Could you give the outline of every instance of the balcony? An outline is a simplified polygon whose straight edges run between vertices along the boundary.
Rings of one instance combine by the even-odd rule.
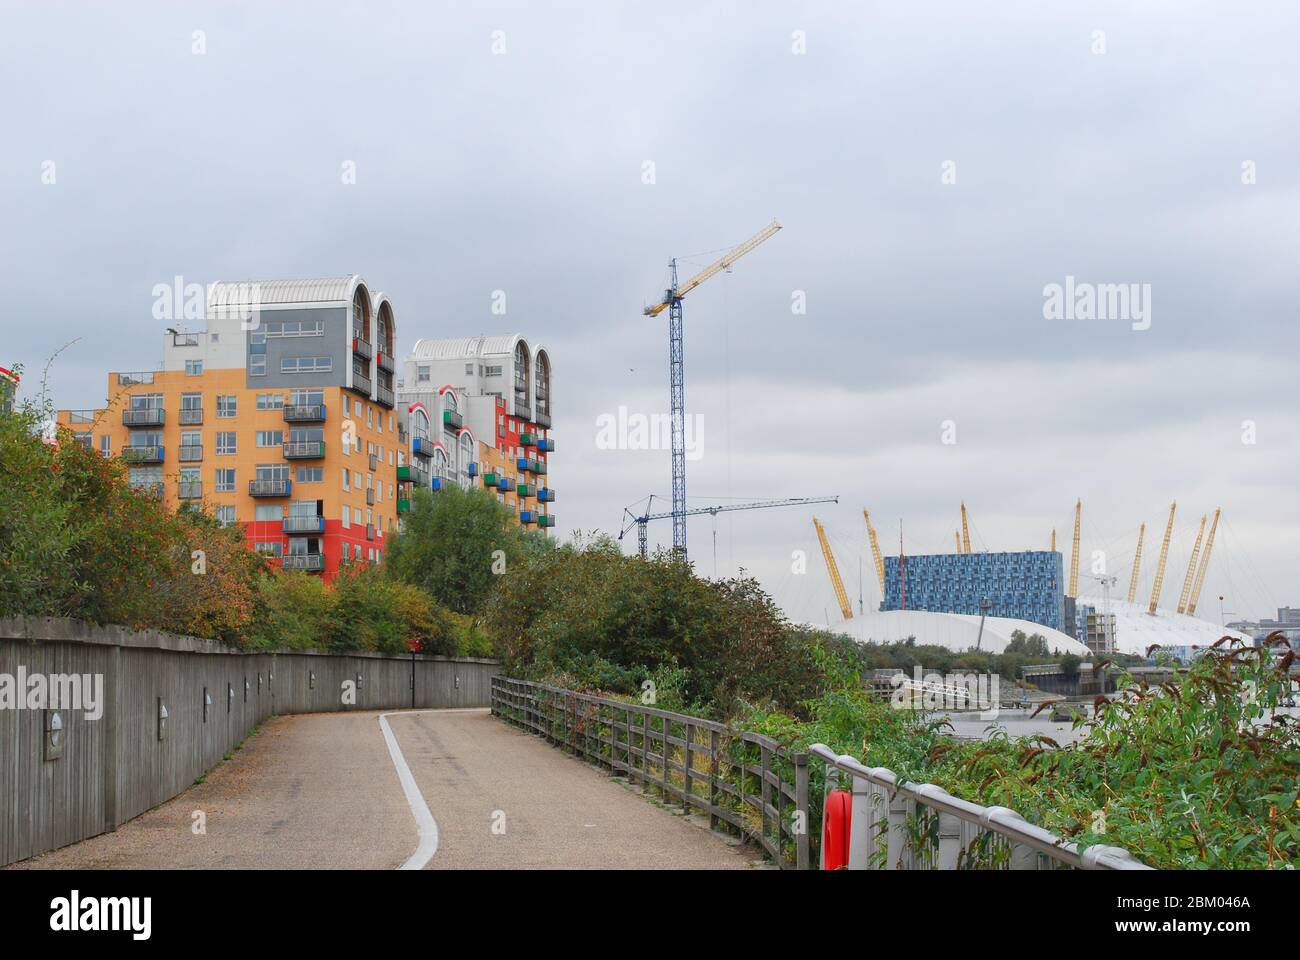
[[[379,369],[389,372],[395,372],[394,359],[390,354],[385,353],[382,349],[378,351],[378,357],[377,362]]]
[[[287,535],[319,535],[325,533],[325,518],[318,516],[286,516],[282,522],[282,532]]]
[[[463,417],[459,412],[452,410],[443,410],[443,419],[444,427],[451,429],[458,430],[463,426]]]
[[[182,500],[194,500],[202,498],[202,481],[180,481],[178,484],[178,498]]]
[[[160,482],[146,482],[131,485],[134,492],[141,496],[150,497],[156,499],[162,499],[164,495],[164,485]]]
[[[256,479],[249,481],[249,495],[255,497],[262,497],[277,498],[289,496],[292,486],[292,481],[288,479]]]
[[[550,488],[541,488],[538,492],[537,497],[540,502],[549,503],[555,501],[555,491]]]
[[[539,445],[537,436],[532,433],[525,432],[520,434],[520,444],[525,447],[538,447]]]
[[[515,481],[511,478],[502,476],[499,480],[497,485],[499,490],[506,492],[514,491],[515,487]]]
[[[319,459],[325,457],[325,441],[301,441],[299,442],[287,442],[283,444],[284,458],[289,459]]]
[[[355,355],[368,361],[372,359],[374,355],[373,346],[367,341],[359,337],[354,337],[352,347]]]
[[[524,510],[520,514],[520,522],[525,525],[529,525],[535,523],[537,519],[534,511]]]
[[[467,475],[471,478],[478,476],[478,464],[475,462],[469,462],[467,465]]]
[[[431,479],[430,488],[435,492],[439,492],[446,488],[450,485],[450,481],[442,477],[435,477]]]
[[[204,412],[202,408],[184,408],[179,411],[179,424],[185,426],[201,425],[204,421]]]
[[[549,438],[539,438],[538,443],[538,450],[542,452],[553,452],[555,448],[553,439]]]
[[[423,487],[429,485],[429,475],[427,471],[417,465],[411,464],[397,466],[397,480],[400,482],[412,482],[419,486]]]
[[[135,372],[117,373],[117,386],[123,386],[146,385],[154,383],[154,371],[145,371],[143,372]]]
[[[127,427],[155,427],[164,425],[165,410],[161,408],[151,408],[147,409],[141,409],[123,410],[122,415],[123,425]]]
[[[134,464],[143,464],[162,463],[164,459],[164,447],[160,445],[142,446],[125,446],[122,450],[122,457],[126,462]]]
[[[200,445],[183,445],[179,447],[179,460],[182,462],[193,462],[202,461],[203,457],[203,447]]]
[[[300,423],[307,422],[324,422],[326,418],[326,408],[324,404],[312,404],[287,405],[282,408],[284,421]]]
[[[531,409],[525,402],[515,399],[513,415],[525,421],[532,421]]]
[[[550,429],[552,425],[552,420],[549,411],[543,411],[540,407],[533,418],[533,422],[543,429]]]
[[[322,572],[325,568],[325,560],[323,555],[319,553],[305,553],[301,554],[288,554],[283,557],[283,569],[311,572]]]
[[[379,403],[390,408],[395,408],[395,395],[392,389],[379,384],[376,393],[376,398]]]
[[[433,452],[433,443],[426,437],[417,436],[412,438],[411,449],[413,454],[424,457],[431,457]]]
[[[375,538],[375,524],[367,524],[366,529],[366,539],[372,542]]]
[[[495,471],[490,471],[483,474],[483,483],[485,487],[493,487],[497,486],[499,480],[499,476]]]
[[[526,457],[519,457],[516,462],[516,468],[521,471],[527,471],[530,467],[530,460]]]
[[[352,384],[350,389],[369,398],[372,392],[372,382],[369,377],[354,370],[352,377]]]
[[[366,495],[365,499],[368,506],[373,506],[375,502],[375,492],[373,488],[368,488],[366,491]]]
[[[368,459],[369,469],[372,473],[378,470],[379,462],[377,454],[370,454]]]
[[[531,472],[537,475],[547,475],[547,465],[545,461],[542,461],[532,461],[529,468]]]
[[[400,514],[409,513],[411,508],[411,501],[408,499],[397,499],[397,512]]]
[[[535,496],[536,492],[534,486],[526,483],[519,483],[517,489],[518,495],[522,498]]]
[[[556,525],[555,516],[548,514],[538,517],[538,523],[539,527],[546,528],[554,527]]]

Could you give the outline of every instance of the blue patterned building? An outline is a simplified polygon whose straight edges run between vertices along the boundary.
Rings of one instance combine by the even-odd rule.
[[[1058,630],[1063,629],[1063,560],[1060,552],[1043,551],[905,556],[906,592],[906,609],[979,615],[981,600],[987,599],[991,605],[987,615],[1027,620]],[[899,557],[885,557],[886,590],[882,610],[903,610]]]

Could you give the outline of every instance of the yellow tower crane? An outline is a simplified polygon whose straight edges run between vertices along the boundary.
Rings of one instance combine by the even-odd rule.
[[[1148,612],[1151,616],[1156,613],[1163,582],[1176,510],[1176,500],[1171,505],[1167,524],[1158,561]]]
[[[1194,615],[1199,598],[1210,559],[1218,522],[1220,517],[1221,509],[1216,508],[1195,582],[1187,610],[1188,615]]]
[[[959,552],[970,554],[972,552],[969,531],[966,507],[962,501],[961,506],[962,534],[962,540]]]
[[[960,531],[954,531],[955,540],[955,544],[956,552],[960,554],[964,552],[962,548],[961,538]]]
[[[1184,583],[1177,608],[1177,612],[1181,614],[1186,612],[1186,608],[1189,600],[1206,525],[1207,518],[1204,514],[1201,519]]]
[[[868,532],[869,539],[882,593],[882,598],[885,588],[885,572],[883,559],[878,542],[877,533],[870,520],[868,511],[864,508],[863,513]]]
[[[1127,600],[1130,604],[1134,602],[1138,583],[1145,527],[1144,521],[1140,526],[1131,577]]]
[[[830,578],[832,582],[841,611],[845,620],[852,619],[852,609],[823,527],[814,515],[813,521]]]
[[[1074,519],[1072,553],[1068,593],[1069,597],[1076,598],[1078,594],[1078,584],[1080,548],[1081,510],[1081,499],[1076,498],[1076,503]]]
[[[1056,543],[1056,530],[1054,527],[1051,532],[1050,547],[1050,551],[1055,552],[1057,548]]]

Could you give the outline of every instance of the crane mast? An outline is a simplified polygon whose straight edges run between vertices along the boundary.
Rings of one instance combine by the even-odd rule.
[[[829,496],[814,498],[792,498],[692,508],[685,511],[685,515],[689,516],[706,514],[715,515],[722,513],[788,506],[805,505],[825,503],[838,503],[838,496]],[[669,511],[636,515],[631,512],[630,508],[625,508],[624,512],[626,519],[619,535],[620,541],[634,524],[637,528],[638,540],[638,553],[642,559],[646,559],[648,554],[648,539],[647,526],[649,521],[676,517],[676,511]]]
[[[1204,514],[1200,521],[1198,532],[1194,545],[1179,601],[1177,612],[1181,614],[1186,612],[1186,608],[1189,600],[1200,551],[1203,536],[1204,536],[1207,518]]]
[[[845,620],[852,619],[852,610],[835,560],[823,527],[814,515],[813,521],[830,578],[842,613]]]
[[[864,508],[863,513],[867,528],[875,566],[881,587],[882,595],[885,589],[885,576],[884,563],[878,542],[877,533],[870,520],[868,511]]]
[[[672,489],[673,550],[686,557],[686,516],[684,418],[684,361],[682,300],[685,295],[718,272],[728,268],[736,261],[780,230],[782,226],[774,219],[769,225],[749,239],[732,249],[686,282],[679,285],[676,257],[670,261],[670,285],[659,302],[643,310],[645,316],[656,317],[666,308],[669,312],[670,395],[670,418]]]
[[[1187,610],[1188,615],[1194,615],[1210,560],[1211,554],[1221,510],[1217,507],[1214,516],[1206,542],[1204,551],[1195,581]]]
[[[1133,603],[1135,599],[1138,583],[1145,528],[1144,521],[1140,526],[1130,582],[1129,590],[1127,596],[1127,602]]]
[[[963,501],[960,508],[962,527],[962,540],[958,551],[967,554],[972,553],[969,532],[967,512]]]
[[[1081,507],[1081,499],[1076,499],[1076,503],[1074,519],[1072,553],[1068,597],[1078,597],[1078,584],[1080,549]]]
[[[1148,612],[1151,616],[1156,613],[1159,598],[1162,587],[1176,510],[1176,500],[1171,505],[1166,528],[1158,561]]]

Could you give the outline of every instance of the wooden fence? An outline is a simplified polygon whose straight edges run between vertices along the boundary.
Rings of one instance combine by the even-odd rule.
[[[807,754],[787,752],[777,741],[752,732],[740,731],[709,720],[496,675],[491,680],[492,714],[561,748],[657,793],[666,802],[680,804],[684,812],[707,813],[711,829],[731,832],[759,844],[775,864],[783,868],[809,869],[810,861],[809,771]]]

